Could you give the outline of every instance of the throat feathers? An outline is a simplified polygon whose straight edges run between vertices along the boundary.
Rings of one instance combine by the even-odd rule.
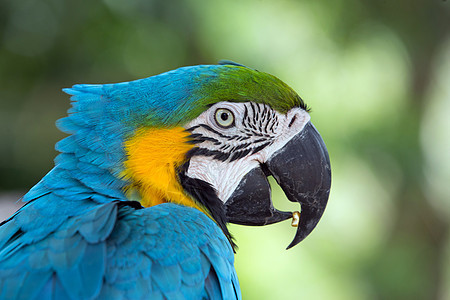
[[[190,133],[185,131],[181,126],[169,129],[145,128],[139,129],[133,137],[127,140],[124,144],[127,158],[124,164],[125,170],[122,174],[123,178],[132,182],[125,191],[128,198],[132,198],[133,194],[138,193],[141,206],[148,207],[168,202],[193,207],[205,212],[190,196],[186,195],[178,179],[177,170],[182,164],[186,162],[186,153],[195,146],[188,142]]]

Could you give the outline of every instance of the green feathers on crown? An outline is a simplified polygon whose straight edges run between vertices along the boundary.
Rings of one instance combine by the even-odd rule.
[[[258,71],[232,62],[222,62],[222,66],[216,67],[217,75],[211,78],[209,72],[204,74],[199,74],[198,80],[205,80],[206,84],[200,84],[196,91],[197,95],[205,95],[206,99],[202,99],[210,105],[220,101],[241,102],[253,101],[253,102],[266,104],[270,106],[281,113],[285,113],[294,107],[300,107],[308,111],[307,106],[296,92],[286,84],[276,77],[267,73]]]

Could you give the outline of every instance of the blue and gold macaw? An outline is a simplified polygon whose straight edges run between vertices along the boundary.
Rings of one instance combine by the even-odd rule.
[[[302,99],[289,87],[274,76],[232,62],[186,67],[136,81],[101,85],[76,85],[63,91],[73,96],[68,116],[58,121],[58,127],[70,135],[56,144],[56,148],[60,153],[55,160],[55,167],[22,198],[26,204],[0,226],[0,299],[240,299],[240,289],[234,266],[234,242],[227,228],[227,222],[248,225],[266,225],[289,219],[294,213],[279,211],[273,207],[267,177],[272,175],[290,200],[301,204],[301,214],[295,238],[288,248],[297,244],[313,230],[323,213],[327,202],[331,180],[328,154],[322,139],[310,121],[308,109]]]

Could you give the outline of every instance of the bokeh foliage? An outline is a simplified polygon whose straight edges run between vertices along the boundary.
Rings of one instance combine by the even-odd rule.
[[[329,149],[333,171],[333,183],[329,206],[320,224],[310,237],[294,249],[283,251],[295,233],[286,223],[260,228],[232,226],[239,247],[236,263],[245,299],[450,299],[450,244],[449,231],[450,209],[450,2],[437,0],[364,1],[360,0],[314,1],[236,1],[185,1],[113,0],[95,1],[25,0],[19,1],[1,0],[0,9],[0,191],[27,190],[53,166],[53,144],[64,136],[54,127],[54,120],[64,116],[69,104],[61,89],[76,83],[102,83],[124,81],[145,77],[185,65],[216,62],[221,59],[230,59],[276,75],[294,88],[312,108],[312,120],[321,133]],[[289,204],[275,184],[272,191],[278,208],[299,209]]]

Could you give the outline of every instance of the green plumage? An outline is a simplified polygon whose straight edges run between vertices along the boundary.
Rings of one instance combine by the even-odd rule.
[[[300,107],[306,110],[306,106],[303,101],[295,91],[286,84],[273,75],[255,70],[243,66],[227,65],[216,68],[217,75],[210,79],[206,78],[210,74],[200,74],[198,79],[207,81],[207,84],[199,85],[199,87],[195,92],[200,95],[208,95],[203,100],[211,104],[222,101],[239,102],[248,102],[250,101],[258,103],[266,104],[270,106],[281,113],[285,113],[294,107]]]

